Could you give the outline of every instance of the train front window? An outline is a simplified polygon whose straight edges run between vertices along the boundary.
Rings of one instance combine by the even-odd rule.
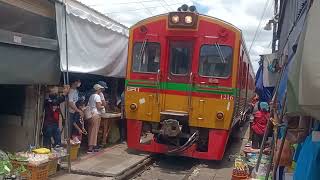
[[[190,66],[191,58],[191,50],[192,44],[187,42],[171,42],[170,45],[170,70],[171,74],[178,75],[184,75],[188,74]]]
[[[231,73],[232,61],[232,48],[228,46],[220,45],[217,44],[213,45],[204,45],[202,46],[200,51],[199,66],[199,74],[200,76],[211,77],[219,77],[224,78],[228,77]]]
[[[160,62],[160,44],[158,43],[151,42],[147,42],[144,46],[143,43],[135,43],[133,50],[133,72],[151,73],[155,73],[159,70]]]

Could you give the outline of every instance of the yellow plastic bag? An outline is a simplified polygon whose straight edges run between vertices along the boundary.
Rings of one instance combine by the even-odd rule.
[[[37,154],[49,154],[51,152],[50,149],[44,148],[37,148],[39,149],[34,149],[33,152]]]

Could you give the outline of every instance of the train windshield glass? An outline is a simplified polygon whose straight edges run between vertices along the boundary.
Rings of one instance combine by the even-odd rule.
[[[135,43],[133,50],[133,72],[153,73],[155,73],[159,70],[160,60],[160,44],[158,43],[150,42],[142,43],[138,42],[140,43]]]
[[[191,59],[191,50],[192,44],[187,42],[171,42],[170,45],[170,70],[171,74],[178,75],[186,75],[189,71]]]
[[[232,61],[232,48],[228,46],[220,45],[214,44],[216,45],[204,45],[201,47],[199,65],[199,74],[200,76],[211,77],[220,77],[224,78],[228,77],[231,73]]]

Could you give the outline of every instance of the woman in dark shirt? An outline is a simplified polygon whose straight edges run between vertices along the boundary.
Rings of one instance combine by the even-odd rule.
[[[43,135],[44,136],[43,141],[44,146],[50,148],[52,144],[51,142],[51,138],[55,139],[54,140],[54,146],[60,146],[61,144],[61,131],[59,127],[59,122],[60,118],[59,117],[61,113],[60,108],[60,104],[65,101],[66,97],[65,99],[66,94],[68,94],[69,88],[68,86],[65,87],[63,91],[63,95],[59,97],[58,91],[58,87],[54,86],[50,88],[49,96],[45,99],[44,108],[45,112],[44,116]]]

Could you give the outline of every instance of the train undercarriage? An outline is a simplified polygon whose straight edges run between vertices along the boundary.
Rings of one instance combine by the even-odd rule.
[[[127,119],[128,131],[128,147],[134,149],[156,153],[161,153],[171,155],[185,156],[202,159],[213,160],[222,160],[229,135],[229,131],[227,130],[212,129],[196,127],[192,127],[188,125],[187,118],[178,118],[171,117],[160,120],[160,122],[152,122],[133,120]]]

